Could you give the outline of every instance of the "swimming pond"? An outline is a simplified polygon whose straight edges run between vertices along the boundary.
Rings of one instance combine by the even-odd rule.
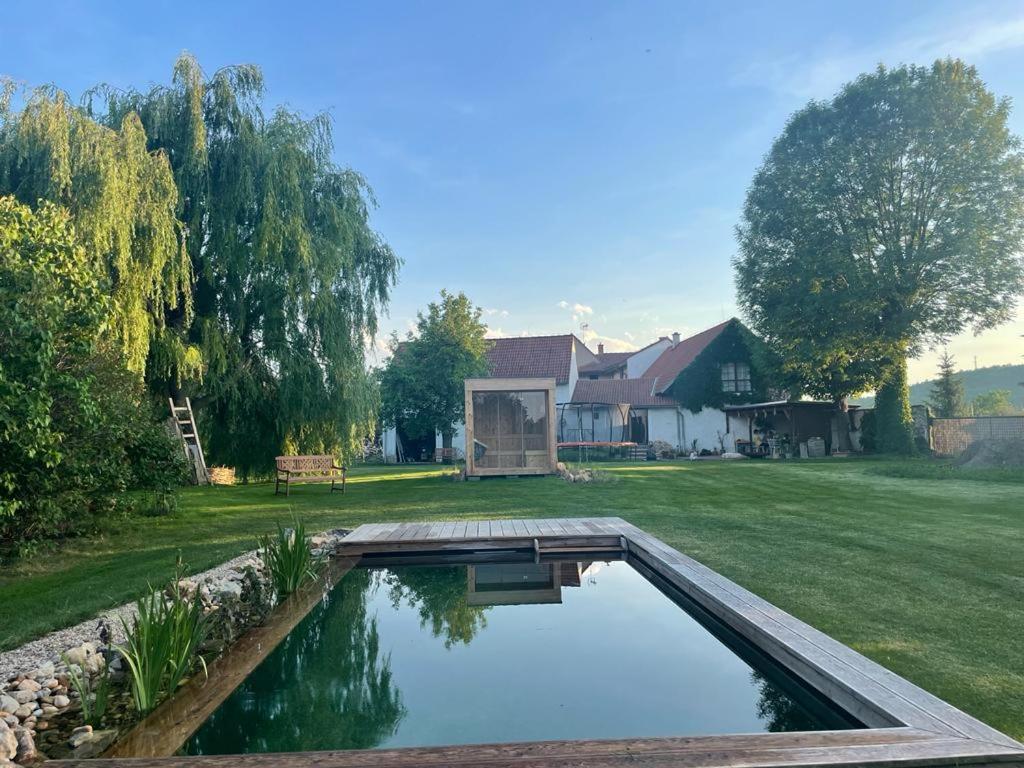
[[[553,740],[604,739],[845,729],[860,725],[824,701],[637,562],[605,555],[600,559],[572,559],[454,562],[376,564],[371,558],[347,573],[199,728],[181,751],[193,755],[381,748]]]

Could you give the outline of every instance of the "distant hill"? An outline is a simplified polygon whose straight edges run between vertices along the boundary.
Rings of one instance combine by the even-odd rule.
[[[996,389],[1005,389],[1011,391],[1011,400],[1018,407],[1024,409],[1024,387],[1019,384],[1024,381],[1024,365],[1000,365],[959,372],[957,376],[964,383],[965,397],[968,402],[978,395]],[[910,404],[926,404],[932,385],[932,381],[925,381],[910,386]],[[874,397],[862,397],[849,401],[866,407],[873,407]]]

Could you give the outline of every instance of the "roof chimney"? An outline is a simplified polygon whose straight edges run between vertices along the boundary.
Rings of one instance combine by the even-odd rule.
[[[679,332],[673,332],[672,337],[672,348],[676,347],[680,341],[680,336]]]
[[[602,343],[598,343],[598,355],[603,355],[604,353],[604,344]]]

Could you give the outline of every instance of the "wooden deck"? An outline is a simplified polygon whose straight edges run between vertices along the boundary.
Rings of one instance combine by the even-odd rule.
[[[157,720],[161,709],[150,716],[150,735],[154,737],[164,724],[176,734],[159,749],[130,750],[130,738],[117,747],[117,755],[146,755],[140,759],[110,759],[50,762],[53,768],[152,768],[172,766],[187,768],[261,768],[265,766],[335,768],[438,766],[444,765],[531,768],[625,768],[631,766],[702,768],[769,768],[775,766],[901,766],[1024,765],[1024,745],[993,729],[802,622],[620,518],[573,518],[362,525],[343,540],[339,554],[348,565],[361,555],[478,552],[533,549],[537,555],[574,551],[626,551],[810,686],[869,726],[861,730],[598,741],[567,741],[406,749],[199,757],[159,757],[171,754],[206,716],[221,692],[192,702],[198,714],[196,718]],[[239,671],[222,669],[232,689],[255,664],[251,658],[239,663]],[[182,708],[180,695],[165,706]]]

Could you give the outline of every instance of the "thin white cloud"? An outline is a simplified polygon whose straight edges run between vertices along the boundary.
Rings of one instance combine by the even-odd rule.
[[[504,309],[492,308],[484,308],[483,311],[486,316],[494,317],[495,316],[505,318],[509,317],[509,311]]]
[[[784,94],[802,99],[825,98],[835,93],[841,86],[861,73],[872,70],[880,63],[892,66],[908,63],[927,65],[938,59],[949,56],[961,58],[970,63],[992,53],[1024,47],[1024,13],[1006,18],[989,18],[965,20],[961,23],[944,21],[940,30],[893,39],[885,43],[861,48],[843,48],[841,41],[825,40],[826,52],[821,55],[792,53],[774,60],[754,62],[734,76],[733,81],[737,85],[766,87]]]

